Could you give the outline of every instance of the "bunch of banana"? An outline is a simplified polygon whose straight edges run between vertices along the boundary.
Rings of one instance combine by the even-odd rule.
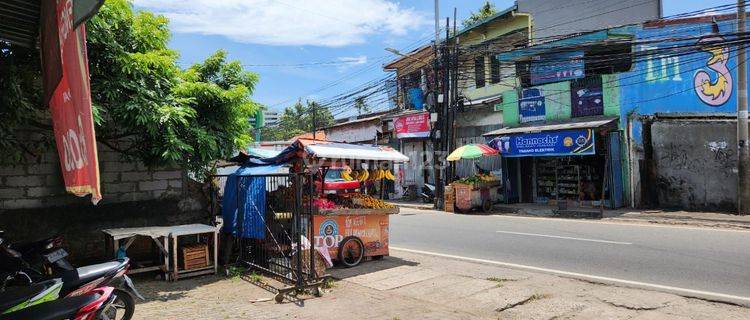
[[[362,181],[367,181],[370,176],[370,173],[366,170],[361,170],[357,176],[357,180]]]
[[[384,178],[391,181],[395,181],[396,179],[396,178],[390,170],[384,170]]]
[[[354,179],[350,173],[345,170],[344,169],[341,173],[341,176],[344,180],[349,181],[353,181]]]

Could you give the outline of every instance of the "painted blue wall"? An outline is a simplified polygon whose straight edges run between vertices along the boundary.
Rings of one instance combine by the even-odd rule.
[[[619,74],[621,118],[623,127],[626,123],[628,114],[650,115],[656,113],[736,113],[736,71],[737,61],[734,47],[724,47],[678,56],[674,53],[666,52],[662,56],[655,54],[638,58],[631,71]],[[716,38],[712,23],[693,23],[651,28],[642,28],[636,31],[636,44],[633,49],[637,52],[692,44]],[[719,34],[736,32],[736,25],[733,20],[718,22]],[[641,141],[640,122],[634,122],[633,134],[636,141]],[[663,42],[658,40],[671,38],[691,39],[687,40]]]

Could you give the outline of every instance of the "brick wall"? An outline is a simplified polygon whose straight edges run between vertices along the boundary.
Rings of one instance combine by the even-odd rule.
[[[194,223],[207,223],[209,218],[205,210],[206,204],[200,193],[201,185],[185,177],[183,170],[176,168],[147,168],[141,163],[128,161],[105,146],[99,145],[98,153],[103,199],[96,207],[90,201],[90,197],[79,198],[65,193],[58,157],[55,149],[27,158],[23,162],[13,166],[0,166],[0,229],[5,230],[7,238],[13,242],[31,241],[58,234],[65,236],[68,250],[74,262],[89,263],[112,259],[112,253],[106,250],[102,229],[113,228],[176,225]]]
[[[78,198],[65,193],[58,156],[54,149],[35,157],[27,157],[24,163],[13,166],[0,166],[0,210],[40,208],[78,204],[84,204],[90,200],[86,198]],[[125,160],[120,154],[109,149],[105,146],[99,145],[98,155],[100,164],[101,184],[103,196],[102,204],[120,203],[124,202],[152,200],[180,197],[183,193],[183,172],[178,168],[162,168],[150,169],[139,163]]]

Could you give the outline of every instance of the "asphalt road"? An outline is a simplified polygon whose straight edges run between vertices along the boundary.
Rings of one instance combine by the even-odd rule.
[[[746,297],[750,297],[750,232],[709,229],[607,223],[561,219],[545,219],[492,216],[458,215],[408,209],[402,209],[401,214],[390,219],[390,246],[528,266],[605,277]]]

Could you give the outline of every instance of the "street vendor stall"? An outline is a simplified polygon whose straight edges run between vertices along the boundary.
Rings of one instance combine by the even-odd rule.
[[[478,171],[474,165],[474,175],[470,177],[464,177],[452,183],[451,186],[454,193],[455,208],[460,212],[468,212],[475,208],[479,208],[485,212],[491,211],[493,205],[501,200],[502,196],[500,190],[502,186],[501,180],[491,172]],[[458,148],[447,157],[447,161],[472,160],[487,156],[496,156],[498,151],[482,144],[470,144]]]
[[[402,163],[408,161],[407,157],[389,147],[357,145],[316,140],[300,139],[274,157],[264,158],[251,155],[236,172],[226,177],[222,202],[223,232],[239,239],[239,262],[254,269],[262,271],[292,285],[278,290],[277,299],[282,299],[284,294],[306,288],[318,288],[327,267],[332,267],[334,260],[347,267],[355,266],[368,257],[377,258],[388,255],[388,215],[399,213],[397,208],[374,196],[377,189],[383,194],[383,181],[394,178],[389,169],[391,163]],[[224,178],[215,176],[217,182]]]
[[[408,157],[389,147],[359,145],[325,142],[307,143],[305,149],[307,158],[310,162],[319,164],[324,169],[341,163],[350,168],[357,168],[346,174],[344,179],[359,181],[363,186],[356,192],[327,193],[322,190],[316,194],[316,198],[313,202],[314,210],[313,225],[314,243],[316,247],[326,248],[331,259],[346,267],[356,266],[366,257],[378,259],[388,255],[389,215],[399,213],[399,208],[382,201],[384,180],[393,180],[394,176],[390,169],[390,163],[403,163],[408,161]],[[368,194],[369,185],[380,185],[380,199]]]

